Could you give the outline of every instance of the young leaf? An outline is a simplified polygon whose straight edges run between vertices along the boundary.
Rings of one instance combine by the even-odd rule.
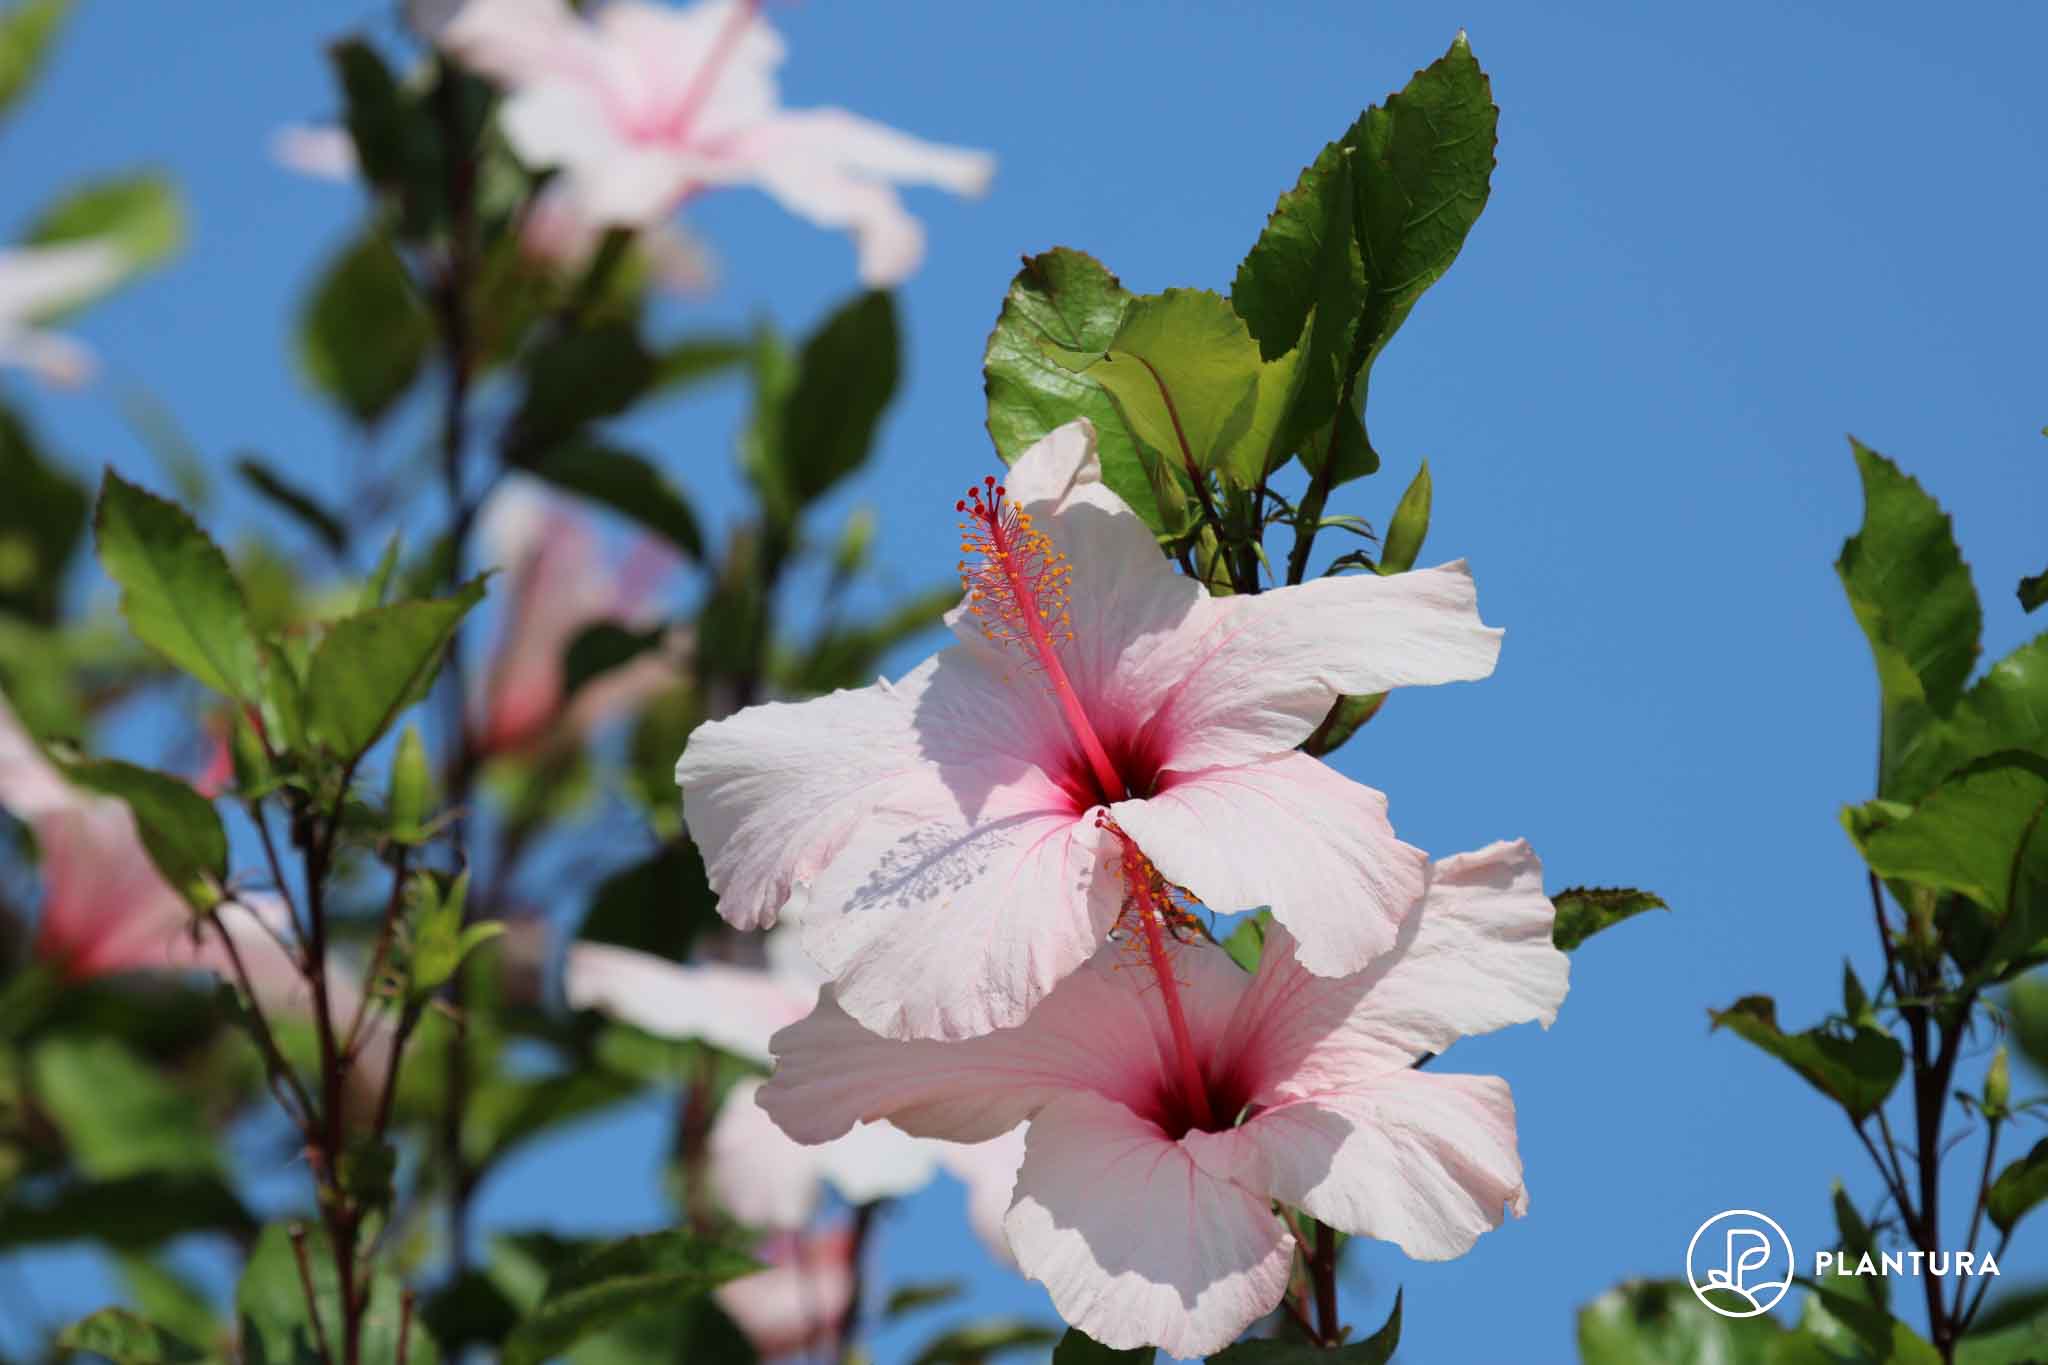
[[[562,489],[596,502],[659,535],[689,560],[701,559],[704,546],[697,520],[684,495],[646,458],[621,448],[589,440],[575,440],[556,446],[528,467],[530,472]]]
[[[75,783],[123,800],[132,812],[140,836],[153,864],[166,882],[199,911],[209,910],[219,902],[227,877],[228,848],[226,834],[214,805],[176,777],[116,760],[95,760],[69,766],[66,773]]]
[[[311,532],[331,551],[339,554],[346,546],[348,534],[340,519],[321,505],[318,500],[273,470],[263,461],[253,456],[243,456],[236,461],[235,468],[247,484],[264,499],[287,514]]]
[[[102,1356],[118,1365],[186,1365],[206,1359],[203,1352],[164,1329],[125,1309],[106,1308],[64,1328],[57,1336],[57,1346]]]
[[[1426,536],[1432,508],[1433,483],[1426,459],[1402,496],[1388,525],[1378,568],[1380,574],[1393,574],[1412,570]]]
[[[1381,1328],[1368,1338],[1332,1349],[1325,1349],[1298,1343],[1259,1340],[1240,1342],[1209,1358],[1214,1365],[1359,1365],[1386,1365],[1398,1347],[1401,1328],[1402,1293],[1397,1289],[1397,1296],[1389,1316]]]
[[[1864,1255],[1876,1253],[1878,1249],[1875,1237],[1842,1186],[1837,1182],[1833,1192],[1833,1208],[1836,1220],[1841,1254],[1853,1265],[1859,1262]],[[1889,1282],[1883,1275],[1858,1276],[1852,1283],[1855,1289],[1870,1300],[1872,1306],[1881,1311],[1888,1311]]]
[[[1156,533],[1164,530],[1140,456],[1110,396],[1098,385],[1077,373],[1077,367],[1108,349],[1132,297],[1105,267],[1088,255],[1064,247],[1026,259],[1010,286],[983,355],[988,429],[1002,460],[1012,463],[1045,434],[1077,418],[1087,418],[1095,427],[1104,482],[1142,516]],[[1078,365],[1062,364],[1053,356],[1063,352]]]
[[[505,1365],[535,1365],[566,1350],[580,1340],[637,1313],[671,1305],[679,1298],[704,1294],[726,1282],[760,1268],[750,1257],[732,1249],[699,1240],[688,1232],[674,1231],[627,1238],[600,1246],[551,1274],[541,1302],[517,1327],[503,1345]]]
[[[1902,473],[1891,461],[1851,439],[1866,499],[1862,528],[1845,543],[1835,568],[1875,657],[1883,703],[1879,796],[1898,797],[1894,773],[1916,727],[1954,707],[1977,657],[1981,614],[1971,577],[1953,538],[1951,520],[1913,478]]]
[[[1904,1053],[1897,1041],[1884,1031],[1860,1027],[1847,1036],[1818,1029],[1788,1035],[1776,1023],[1774,1002],[1767,996],[1748,996],[1723,1011],[1708,1011],[1715,1029],[1725,1027],[1788,1064],[1814,1086],[1840,1103],[1853,1120],[1860,1121],[1876,1110],[1895,1087],[1904,1067]]]
[[[1378,713],[1386,701],[1387,693],[1340,697],[1325,719],[1300,747],[1302,751],[1316,757],[1326,756],[1347,742]]]
[[[2048,1139],[2044,1139],[2024,1156],[2010,1163],[1997,1176],[1986,1199],[1986,1210],[1995,1226],[2008,1233],[2022,1217],[2048,1198]]]
[[[375,425],[410,389],[422,371],[433,341],[433,326],[393,245],[380,232],[370,231],[343,249],[329,264],[300,308],[297,343],[300,366],[314,388],[337,402],[353,419],[366,426]]]
[[[55,37],[72,6],[72,0],[25,0],[0,15],[0,111],[14,103],[40,72]]]
[[[0,405],[0,487],[8,491],[0,503],[0,611],[18,614],[43,625],[56,621],[62,576],[82,537],[91,506],[88,491],[45,458],[26,423],[12,411]]]
[[[387,542],[357,601],[357,610],[366,610],[385,605],[400,551],[400,537],[395,531]]]
[[[425,694],[440,663],[444,648],[464,616],[484,594],[484,579],[472,579],[451,598],[406,601],[364,611],[337,621],[316,648],[307,671],[306,692],[310,735],[348,761],[371,748],[404,708]]]
[[[121,1044],[111,1038],[58,1036],[40,1043],[30,1057],[35,1097],[60,1132],[78,1169],[92,1180],[117,1180],[148,1174],[195,1175],[219,1172],[221,1162],[204,1115],[193,1097],[179,1090]]]
[[[163,262],[181,246],[184,234],[184,211],[174,183],[165,175],[148,172],[96,179],[74,189],[42,212],[26,236],[33,245],[97,242],[112,247],[119,257],[120,271],[101,281],[97,288],[66,300],[59,312],[68,313],[118,288],[137,275]]]
[[[135,635],[174,665],[223,695],[244,701],[255,697],[259,680],[256,642],[250,627],[246,601],[224,555],[181,508],[130,484],[109,468],[103,480],[95,522],[99,556],[107,572],[122,588],[122,609]]]
[[[274,1223],[264,1227],[245,1266],[235,1297],[245,1361],[252,1365],[287,1365],[321,1358],[289,1224]],[[399,1341],[403,1330],[407,1365],[438,1365],[437,1345],[418,1315],[405,1313],[402,1282],[387,1269],[363,1270],[357,1282],[366,1296],[359,1360],[391,1364],[400,1359]],[[325,1232],[316,1223],[301,1226],[306,1269],[311,1278],[319,1325],[339,1360],[336,1332],[342,1320],[340,1284]]]
[[[1593,935],[1626,919],[1650,910],[1669,910],[1668,904],[1654,894],[1630,888],[1577,887],[1561,892],[1551,898],[1555,909],[1553,944],[1562,951],[1572,951]]]
[[[886,292],[868,292],[839,308],[806,340],[797,358],[793,386],[788,390],[777,425],[779,436],[766,467],[755,470],[772,502],[786,517],[815,500],[868,460],[881,416],[898,388],[901,350],[894,302]]]

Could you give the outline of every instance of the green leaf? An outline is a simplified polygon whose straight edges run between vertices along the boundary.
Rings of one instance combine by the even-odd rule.
[[[0,109],[5,109],[21,97],[44,66],[53,40],[72,7],[71,0],[25,0],[0,15]]]
[[[2009,1232],[2022,1217],[2048,1198],[2048,1139],[2043,1139],[2026,1155],[2008,1164],[1997,1176],[1986,1199],[1986,1210],[1993,1223],[2002,1232]]]
[[[912,1365],[984,1365],[989,1360],[1015,1352],[1056,1344],[1061,1334],[1039,1323],[1016,1319],[994,1319],[965,1325],[948,1331],[926,1344],[913,1359]]]
[[[1862,1365],[1942,1365],[1940,1354],[1912,1329],[1862,1297],[1818,1285],[1805,1297],[1798,1326],[1783,1356],[1775,1358],[1792,1365],[1850,1360]]]
[[[1255,973],[1261,961],[1265,942],[1272,917],[1270,909],[1262,909],[1239,924],[1223,942],[1222,947],[1235,963],[1248,973]]]
[[[664,391],[685,389],[707,381],[746,364],[752,352],[751,342],[738,338],[693,338],[666,347],[655,356],[653,388]]]
[[[395,531],[387,542],[357,601],[357,610],[365,610],[385,605],[400,552],[400,537]]]
[[[572,640],[565,654],[563,692],[565,698],[573,697],[580,688],[602,675],[624,666],[647,653],[661,648],[669,633],[667,628],[658,626],[640,632],[612,622],[601,622],[584,628]]]
[[[413,105],[375,49],[358,38],[334,43],[328,54],[344,96],[344,119],[364,180],[382,189],[401,189],[425,167],[432,155],[433,129],[423,127]]]
[[[1299,1343],[1259,1340],[1240,1342],[1209,1358],[1213,1365],[1316,1365],[1319,1361],[1332,1365],[1386,1365],[1399,1345],[1402,1314],[1402,1292],[1397,1290],[1396,1299],[1386,1323],[1369,1338],[1331,1349],[1326,1349]]]
[[[1857,1264],[1864,1255],[1877,1256],[1878,1248],[1875,1237],[1842,1186],[1838,1182],[1834,1187],[1832,1203],[1838,1231],[1840,1253],[1850,1264]],[[1882,1275],[1857,1276],[1852,1282],[1852,1293],[1861,1294],[1879,1311],[1888,1311],[1890,1281]]]
[[[183,509],[130,484],[109,468],[103,478],[95,523],[101,564],[122,589],[122,609],[135,636],[170,662],[219,693],[242,701],[255,697],[259,678],[257,650],[243,593],[223,554]]]
[[[64,573],[82,537],[91,504],[86,489],[45,458],[27,424],[14,412],[0,405],[0,484],[9,494],[0,501],[0,612],[14,612],[46,625],[56,620]]]
[[[1897,750],[1888,794],[1901,801],[1918,801],[1941,780],[1968,763],[2003,749],[2048,752],[2048,633],[2017,648],[1995,664],[1964,693],[1946,717],[1922,717]]]
[[[1339,697],[1325,719],[1301,746],[1302,751],[1316,757],[1326,756],[1347,742],[1378,713],[1386,701],[1387,693]]]
[[[1444,56],[1416,75],[1382,107],[1369,107],[1340,141],[1351,151],[1355,223],[1369,293],[1354,345],[1359,362],[1368,368],[1426,290],[1448,270],[1488,201],[1498,118],[1489,83],[1461,31]]]
[[[247,484],[270,504],[283,511],[311,532],[331,551],[339,554],[347,545],[348,533],[340,519],[321,505],[317,499],[271,469],[264,461],[252,456],[244,456],[236,461],[235,468]]]
[[[1955,1359],[1957,1365],[2037,1365],[2048,1357],[2048,1313],[2041,1313],[2024,1320],[1990,1330],[2001,1300],[1995,1299],[1986,1305],[1983,1318],[1975,1331],[1959,1343]]]
[[[967,1291],[966,1281],[953,1279],[941,1281],[901,1285],[892,1291],[884,1302],[881,1312],[884,1319],[891,1319],[950,1301]]]
[[[1100,1344],[1077,1328],[1069,1328],[1061,1338],[1053,1353],[1051,1365],[1149,1365],[1156,1359],[1156,1348],[1147,1346],[1118,1350]]]
[[[507,438],[507,455],[515,464],[536,464],[559,443],[577,434],[586,424],[624,412],[648,390],[655,377],[655,362],[632,324],[612,321],[546,340],[533,348],[524,365],[526,390]]]
[[[1572,951],[1593,935],[1635,915],[1652,910],[1668,910],[1668,904],[1654,894],[1629,888],[1577,887],[1561,892],[1551,898],[1556,912],[1553,931],[1553,944],[1562,951]]]
[[[419,843],[427,837],[427,823],[432,801],[432,776],[424,742],[417,727],[409,724],[401,735],[391,766],[387,812],[392,837],[402,843]]]
[[[698,933],[720,924],[702,860],[694,844],[683,838],[663,844],[651,857],[609,876],[598,887],[578,935],[579,939],[622,946],[677,961],[686,959]]]
[[[2016,593],[2023,611],[2031,613],[2048,600],[2048,570],[2043,573],[2026,577],[2019,582]]]
[[[1389,523],[1383,545],[1378,569],[1381,574],[1395,574],[1412,569],[1425,539],[1431,515],[1433,483],[1426,459],[1403,494]]]
[[[173,181],[159,172],[138,172],[97,179],[75,188],[40,214],[25,237],[33,245],[100,243],[114,249],[120,268],[91,291],[66,299],[55,314],[69,313],[111,292],[172,256],[182,244],[185,229],[183,206]]]
[[[1106,352],[1132,298],[1111,273],[1089,255],[1069,249],[1061,248],[1025,259],[1009,290],[985,350],[984,367],[988,430],[1002,459],[1011,464],[1043,436],[1072,420],[1085,417],[1094,424],[1105,484],[1141,514],[1155,533],[1165,530],[1142,459],[1112,400],[1100,386],[1054,358],[1055,351],[1083,359]]]
[[[64,1138],[76,1167],[89,1179],[107,1181],[153,1173],[194,1175],[217,1172],[221,1165],[210,1129],[196,1100],[171,1085],[146,1064],[113,1039],[61,1036],[43,1041],[31,1054],[30,1063],[36,1097]]]
[[[1299,346],[1302,352],[1299,391],[1275,441],[1282,456],[1299,449],[1309,431],[1330,421],[1350,373],[1357,331],[1368,297],[1361,249],[1354,228],[1354,191],[1350,149],[1333,142],[1302,173],[1295,187],[1281,196],[1261,236],[1237,271],[1230,302],[1259,343],[1262,360],[1273,361]]]
[[[294,1247],[291,1224],[275,1223],[263,1228],[236,1290],[236,1307],[241,1326],[243,1365],[309,1365],[321,1358]],[[380,1267],[368,1272],[359,1359],[366,1365],[396,1365],[404,1317],[404,1287],[396,1275]],[[340,1358],[341,1295],[334,1259],[323,1228],[302,1224],[305,1262],[312,1281],[320,1326],[336,1360]],[[405,1359],[408,1365],[436,1365],[440,1357],[436,1344],[416,1313],[407,1328]]]
[[[1903,1049],[1888,1033],[1865,1027],[1845,1034],[1818,1028],[1795,1034],[1782,1033],[1776,1022],[1774,1002],[1767,996],[1743,997],[1725,1011],[1709,1011],[1714,1028],[1726,1028],[1788,1064],[1814,1086],[1840,1103],[1854,1120],[1861,1121],[1877,1109],[1896,1085],[1904,1065]]]
[[[899,381],[900,345],[894,301],[886,292],[866,292],[835,311],[806,341],[796,359],[793,382],[782,401],[776,440],[751,472],[772,505],[786,521],[861,466],[870,455],[881,416],[893,397]]]
[[[207,911],[219,903],[227,878],[228,845],[225,831],[214,805],[177,777],[116,760],[96,760],[67,766],[66,773],[77,784],[123,800],[133,813],[140,837],[156,869],[196,910]]]
[[[1686,1284],[1678,1281],[1633,1281],[1617,1286],[1580,1310],[1577,1325],[1577,1344],[1582,1365],[1735,1365],[1777,1365],[1776,1345],[1788,1334],[1783,1324],[1769,1315],[1735,1320],[1715,1314],[1699,1302]]]
[[[2011,1040],[2023,1058],[2042,1074],[2048,1075],[2048,976],[2037,973],[2012,982],[2004,1002],[2008,1013]]]
[[[1913,478],[1902,473],[1891,461],[1851,439],[1866,498],[1862,528],[1844,544],[1836,568],[1857,619],[1871,645],[1881,685],[1882,719],[1879,796],[1908,796],[1896,788],[1895,772],[1917,729],[1954,706],[1977,657],[1981,614],[1971,577],[1953,537],[1951,520]]]
[[[682,1230],[627,1238],[602,1245],[551,1274],[541,1302],[517,1327],[503,1345],[505,1365],[536,1365],[588,1336],[640,1312],[671,1306],[680,1297],[702,1295],[726,1282],[760,1268],[752,1258],[729,1248],[705,1242]]]
[[[393,245],[382,233],[372,231],[350,243],[329,263],[300,307],[297,342],[300,366],[313,388],[336,401],[353,419],[366,426],[376,425],[411,388],[422,372],[434,339],[434,328]]]
[[[567,491],[596,502],[660,536],[690,560],[701,559],[704,547],[700,527],[684,495],[646,458],[621,448],[589,440],[579,440],[555,447],[526,468],[535,475]]]
[[[479,576],[449,598],[408,601],[362,611],[335,622],[314,652],[307,671],[308,726],[312,737],[349,761],[368,750],[406,707],[425,694],[440,663],[443,651],[465,614],[484,596],[484,580]]]
[[[414,903],[408,989],[415,1000],[423,1000],[452,978],[469,951],[506,930],[502,921],[482,921],[464,928],[464,918],[470,874],[464,869],[443,894],[438,878],[432,872],[415,875],[409,888]]]
[[[106,1308],[64,1328],[56,1337],[59,1347],[98,1354],[120,1365],[183,1365],[207,1358],[203,1352],[164,1329],[125,1309]]]
[[[152,1173],[115,1180],[74,1182],[25,1194],[18,1191],[8,1201],[0,1202],[0,1247],[21,1247],[90,1240],[115,1249],[143,1250],[197,1231],[244,1237],[254,1230],[254,1220],[219,1175]]]
[[[1881,877],[1962,894],[2001,919],[2000,947],[2006,956],[2029,949],[2048,931],[2048,781],[2048,758],[2020,751],[2005,751],[1971,763],[1939,786],[1906,817],[1868,833],[1861,843],[1865,860]]]
[[[206,1290],[161,1260],[133,1251],[116,1253],[126,1295],[143,1318],[188,1341],[211,1343],[224,1339],[223,1324]]]

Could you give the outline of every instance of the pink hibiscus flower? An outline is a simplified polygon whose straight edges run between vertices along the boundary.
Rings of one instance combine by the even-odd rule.
[[[1345,1232],[1394,1242],[1416,1259],[1450,1259],[1527,1204],[1510,1095],[1504,1080],[1413,1070],[1418,1057],[1444,1051],[1455,1039],[1534,1019],[1549,1025],[1567,989],[1568,961],[1550,943],[1554,910],[1543,894],[1539,860],[1520,841],[1450,858],[1432,867],[1427,898],[1391,950],[1364,972],[1336,980],[1303,969],[1292,934],[1273,926],[1257,974],[1247,974],[1206,941],[1183,944],[1156,976],[1115,943],[1061,984],[1021,1027],[963,1042],[885,1039],[859,1026],[827,988],[816,1011],[772,1040],[779,1063],[760,1100],[777,1125],[802,1142],[832,1141],[855,1122],[886,1118],[911,1133],[970,1142],[1027,1122],[1026,1151],[1004,1226],[1022,1271],[1045,1284],[1065,1320],[1114,1349],[1155,1344],[1183,1357],[1214,1352],[1282,1300],[1294,1242],[1273,1204],[1297,1208]]]
[[[723,1208],[742,1224],[762,1230],[793,1231],[806,1225],[817,1212],[827,1185],[851,1204],[910,1194],[944,1168],[966,1185],[974,1229],[997,1256],[1008,1258],[1000,1224],[1023,1151],[1022,1131],[971,1146],[912,1138],[886,1123],[863,1124],[830,1143],[805,1147],[777,1128],[756,1102],[760,1082],[745,1079],[730,1090],[709,1133],[707,1180]],[[767,936],[765,969],[718,963],[682,966],[639,952],[603,944],[577,944],[569,950],[564,989],[571,1007],[597,1010],[661,1037],[698,1040],[765,1067],[771,1064],[769,1040],[778,1030],[803,1018],[815,1005],[822,979],[783,929]]]
[[[714,1299],[765,1360],[808,1354],[835,1343],[852,1302],[855,1264],[854,1238],[849,1227],[842,1226],[819,1232],[778,1234],[755,1249],[757,1257],[767,1263],[767,1268],[727,1283],[714,1292]]]
[[[566,191],[580,218],[602,225],[644,226],[662,219],[694,192],[750,184],[811,223],[853,232],[863,281],[878,287],[899,282],[915,270],[924,250],[922,228],[901,206],[891,183],[931,184],[963,194],[980,194],[992,174],[992,159],[981,153],[930,144],[839,110],[781,110],[774,72],[784,47],[751,0],[709,0],[679,9],[638,0],[613,0],[587,21],[561,0],[471,0],[440,31],[439,44],[459,61],[509,87],[501,123],[515,150],[531,165],[560,167]]]
[[[804,947],[836,980],[838,1005],[870,1029],[896,1037],[964,1038],[1020,1024],[1053,986],[1092,957],[1122,911],[1121,864],[1132,841],[1171,882],[1220,912],[1267,905],[1292,932],[1305,968],[1332,977],[1357,971],[1388,946],[1423,894],[1427,856],[1394,837],[1383,796],[1297,751],[1339,695],[1482,677],[1492,671],[1501,633],[1481,624],[1463,562],[1391,577],[1341,576],[1252,596],[1214,597],[1169,565],[1143,521],[1103,484],[1091,426],[1080,420],[1051,433],[970,504],[962,569],[971,595],[949,619],[961,640],[900,680],[798,703],[761,705],[696,730],[677,766],[686,817],[727,921],[743,929],[772,924],[788,905],[811,906]]]
[[[650,538],[637,539],[622,568],[608,566],[593,525],[564,502],[519,479],[500,487],[478,520],[485,560],[505,573],[506,618],[473,711],[478,750],[488,756],[529,751],[553,741],[581,742],[595,728],[669,686],[678,676],[676,660],[663,650],[650,651],[584,685],[564,706],[564,655],[578,634],[589,625],[610,622],[637,627],[654,623],[650,610],[654,590],[676,563],[673,553]]]
[[[98,241],[80,241],[56,245],[0,249],[0,365],[25,367],[50,384],[73,388],[91,377],[96,363],[92,352],[74,338],[45,329],[43,318],[110,285],[123,271],[121,252],[113,245]]]

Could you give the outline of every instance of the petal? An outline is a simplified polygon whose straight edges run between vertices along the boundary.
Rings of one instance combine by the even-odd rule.
[[[1225,1133],[1191,1133],[1184,1143],[1204,1172],[1295,1206],[1346,1232],[1393,1242],[1417,1260],[1444,1260],[1465,1253],[1482,1233],[1503,1223],[1505,1207],[1519,1216],[1528,1208],[1516,1138],[1513,1104],[1506,1083],[1498,1078],[1400,1071],[1383,1076],[1369,1086],[1278,1106]]]
[[[0,691],[0,809],[27,823],[49,813],[79,808],[92,803],[94,798],[79,792],[64,779],[14,713],[4,693]]]
[[[854,1247],[849,1231],[840,1229],[826,1234],[794,1238],[783,1255],[770,1251],[770,1268],[726,1283],[713,1296],[765,1360],[804,1351],[833,1338],[852,1302],[854,1283]]]
[[[1381,693],[1395,687],[1480,679],[1493,672],[1503,632],[1480,623],[1470,571],[1461,562],[1387,577],[1358,573],[1258,594],[1205,601],[1197,628],[1184,631],[1149,660],[1142,680],[1157,684],[1155,692],[1133,691],[1127,703],[1148,714],[1165,766],[1181,771],[1238,763],[1292,749],[1315,730],[1339,696]]]
[[[578,943],[569,950],[563,985],[572,1009],[593,1009],[663,1038],[699,1040],[729,1053],[765,1065],[770,1062],[769,1039],[778,1030],[804,1017],[813,997],[759,970],[721,964],[681,966],[652,955],[606,944]]]
[[[1299,941],[1298,958],[1311,972],[1330,977],[1357,972],[1394,944],[1398,929],[1424,897],[1427,856],[1394,837],[1383,794],[1343,777],[1317,759],[1293,752],[1245,766],[1218,768],[1172,779],[1153,796],[1112,806],[1116,820],[1170,880],[1188,888],[1218,912],[1235,912],[1266,904]]]
[[[885,1123],[861,1124],[840,1138],[818,1146],[802,1146],[786,1135],[757,1103],[760,1081],[748,1079],[734,1085],[721,1107],[709,1137],[707,1178],[722,1207],[743,1225],[765,1229],[794,1229],[803,1226],[817,1209],[821,1181],[827,1181],[852,1205],[907,1194],[927,1184],[936,1170],[937,1152]]]
[[[1261,1100],[1314,1096],[1410,1067],[1419,1056],[1443,1052],[1458,1039],[1533,1020],[1549,1027],[1568,988],[1569,960],[1550,942],[1554,910],[1543,894],[1541,863],[1524,841],[1513,840],[1434,863],[1424,904],[1402,927],[1394,948],[1354,976],[1333,979],[1311,973],[1298,964],[1293,937],[1283,931],[1269,935],[1256,977],[1219,1048],[1248,1070],[1248,1088]]]
[[[940,1165],[964,1185],[967,1196],[967,1215],[970,1226],[995,1257],[1009,1265],[1014,1263],[1003,1224],[1013,1200],[1016,1178],[1025,1153],[1026,1127],[1021,1125],[1002,1136],[986,1142],[968,1144],[927,1140]]]
[[[523,86],[550,79],[602,83],[611,69],[591,27],[580,20],[564,0],[469,0],[454,16],[432,15],[439,45],[468,68],[506,85]]]
[[[1022,1272],[1045,1285],[1063,1319],[1114,1350],[1156,1344],[1175,1356],[1203,1356],[1220,1349],[1280,1302],[1286,1288],[1293,1243],[1263,1196],[1208,1174],[1157,1128],[1098,1095],[1073,1095],[1048,1106],[1032,1122],[1006,1230]]]
[[[293,171],[315,178],[345,182],[354,181],[360,169],[352,136],[340,125],[286,125],[275,129],[269,140],[269,150],[273,160]]]
[[[770,117],[779,101],[773,72],[786,55],[781,39],[751,4],[743,7],[734,0],[706,0],[681,8],[630,0],[614,0],[596,13],[595,28],[616,72],[612,90],[624,106],[670,116],[687,105],[691,113],[679,131],[693,142],[723,138]]]
[[[1021,1026],[959,1042],[889,1039],[862,1028],[838,1004],[829,986],[808,1018],[777,1034],[772,1044],[778,1067],[761,1093],[761,1102],[785,1132],[803,1142],[818,1143],[837,1137],[858,1121],[886,1118],[908,1133],[960,1142],[982,1142],[1002,1135],[1060,1094],[1088,1090],[1134,1106],[1146,1103],[1160,1086],[1163,1024],[1154,1024],[1147,991],[1118,965],[1113,947],[1067,978]]]
[[[934,186],[964,196],[985,194],[994,172],[994,158],[986,152],[933,143],[837,108],[782,112],[749,134],[746,149],[761,156],[828,164],[848,172],[892,183]]]
[[[859,279],[870,288],[890,288],[908,278],[922,262],[925,237],[920,223],[905,210],[897,194],[885,184],[845,174],[828,161],[782,156],[763,156],[746,163],[744,177],[730,169],[718,173],[728,184],[742,178],[756,185],[788,211],[822,228],[850,231],[856,245]]]
[[[65,389],[76,388],[90,381],[97,371],[97,356],[91,348],[65,334],[39,329],[0,324],[0,365],[11,365],[31,371],[48,384]]]
[[[124,257],[120,249],[108,241],[84,240],[57,245],[0,249],[0,325],[34,321],[109,286],[123,274]]]

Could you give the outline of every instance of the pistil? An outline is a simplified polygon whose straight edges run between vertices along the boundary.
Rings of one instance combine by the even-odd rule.
[[[1174,913],[1163,879],[1134,841],[1106,816],[1098,816],[1097,825],[1117,838],[1122,848],[1121,874],[1126,893],[1125,921],[1136,921],[1134,927],[1143,947],[1144,959],[1158,985],[1174,1043],[1177,1076],[1193,1127],[1203,1131],[1216,1131],[1214,1114],[1198,1060],[1167,943],[1168,925],[1186,917]]]

